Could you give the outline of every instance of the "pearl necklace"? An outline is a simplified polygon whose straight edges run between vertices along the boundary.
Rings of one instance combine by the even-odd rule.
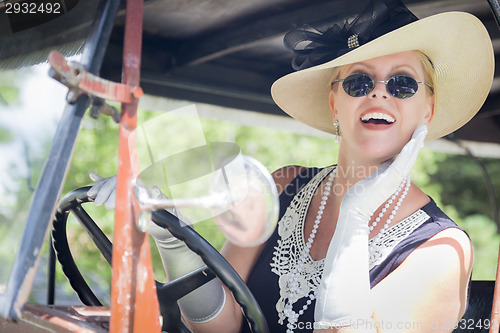
[[[408,192],[409,188],[411,184],[410,175],[404,178],[398,188],[386,203],[379,214],[375,220],[369,228],[371,232],[378,223],[380,222],[387,210],[394,201],[398,196],[404,186],[404,190],[402,194],[399,198],[396,204],[387,220],[383,227],[379,232],[381,234],[385,233],[387,229],[393,220],[396,213],[399,209],[402,203]]]
[[[306,244],[301,253],[296,265],[292,270],[289,282],[289,287],[292,297],[298,293],[299,286],[297,282],[303,267],[306,257],[309,253],[318,229],[332,186],[336,173],[336,167],[330,174],[327,181],[317,215],[314,224],[313,228]],[[303,308],[296,313],[293,309],[293,303],[295,302],[290,301],[285,305],[284,312],[285,316],[288,318],[287,333],[293,333],[295,323],[297,323],[299,315],[302,315],[306,311],[308,307],[316,297],[317,293],[316,290],[308,295],[309,298],[303,306]]]
[[[298,284],[298,278],[304,266],[306,256],[309,254],[320,223],[333,183],[336,173],[336,167],[330,174],[327,180],[320,205],[318,211],[312,230],[307,242],[304,247],[295,266],[291,271],[289,282],[288,284],[291,297],[284,308],[284,313],[288,320],[287,327],[287,333],[293,333],[295,324],[298,322],[298,317],[304,313],[312,302],[317,296],[317,290],[314,290],[306,296],[309,298],[303,306],[297,313],[293,308],[293,304],[296,302],[291,300],[298,292],[300,288]],[[379,223],[390,206],[398,196],[404,185],[404,190],[402,194],[399,198],[388,219],[379,233],[385,233],[407,194],[411,183],[409,174],[401,183],[398,188],[384,206],[378,216],[369,228],[370,232]]]

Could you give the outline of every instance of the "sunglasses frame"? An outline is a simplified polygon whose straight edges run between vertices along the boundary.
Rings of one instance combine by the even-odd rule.
[[[418,90],[418,84],[423,84],[430,88],[432,92],[434,91],[432,86],[428,82],[419,81],[408,75],[403,74],[395,75],[387,80],[376,80],[367,74],[363,73],[353,73],[342,79],[336,79],[332,81],[331,85],[337,82],[343,82],[352,76],[357,75],[366,76],[371,80],[373,84],[373,88],[366,92],[366,94],[358,96],[353,96],[347,92],[343,84],[342,86],[345,93],[352,97],[363,97],[367,95],[374,90],[376,83],[385,83],[387,92],[392,96],[399,99],[405,99],[410,98],[414,96]],[[417,89],[414,94],[408,97],[398,97],[393,95],[388,89],[387,85],[389,81],[397,77],[407,77],[413,79],[417,84]]]

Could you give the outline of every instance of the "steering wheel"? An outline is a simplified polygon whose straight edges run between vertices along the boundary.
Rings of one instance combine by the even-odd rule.
[[[187,275],[163,284],[156,282],[160,310],[163,317],[162,331],[184,333],[190,331],[182,321],[179,308],[177,304],[178,299],[216,277],[220,279],[230,290],[241,307],[252,331],[256,333],[268,333],[269,329],[261,309],[254,297],[244,282],[228,262],[201,236],[194,229],[182,227],[178,218],[164,210],[159,210],[152,213],[152,220],[161,227],[167,228],[174,236],[185,242],[188,247],[200,256],[207,266],[201,268]],[[110,265],[112,261],[112,245],[110,241],[80,204],[94,200],[87,196],[87,192],[91,187],[82,187],[67,194],[60,201],[52,225],[52,244],[63,271],[73,289],[83,304],[90,306],[103,306],[88,285],[81,274],[72,256],[67,239],[66,230],[67,219],[70,212],[74,214]]]

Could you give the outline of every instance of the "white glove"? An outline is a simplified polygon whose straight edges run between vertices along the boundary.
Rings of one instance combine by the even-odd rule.
[[[366,178],[358,182],[348,190],[342,201],[335,232],[330,243],[325,261],[324,272],[318,291],[315,309],[315,322],[322,327],[335,327],[350,326],[364,320],[370,320],[373,310],[370,300],[369,258],[368,251],[369,229],[368,224],[373,213],[395,192],[402,181],[409,173],[423,144],[427,131],[427,127],[421,124],[415,131],[411,139],[403,148],[400,154],[393,160],[386,161],[374,172]]]
[[[149,226],[148,231],[154,239],[164,266],[170,280],[180,277],[206,265],[198,255],[191,251],[184,243],[173,236],[168,230],[161,227],[152,222]],[[222,310],[225,304],[226,295],[223,287],[218,279],[214,279],[179,299],[178,303],[185,317],[192,322],[201,323],[209,321],[216,317]],[[165,199],[167,198],[158,187],[154,186],[149,191],[152,198],[157,199]],[[170,208],[168,211],[186,223],[187,220],[180,212]],[[191,227],[187,225],[183,227]]]
[[[96,183],[88,190],[87,194],[90,198],[94,198],[94,204],[97,206],[104,205],[106,209],[115,209],[116,193],[116,187],[117,179],[116,175],[111,177],[104,178],[94,173],[89,173],[90,179]]]

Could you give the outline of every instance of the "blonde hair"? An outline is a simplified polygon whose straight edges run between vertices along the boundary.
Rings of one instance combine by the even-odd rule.
[[[432,89],[426,86],[431,93],[434,94],[435,89],[434,82],[434,72],[435,74],[434,66],[431,61],[429,57],[422,52],[416,49],[416,53],[421,62],[423,66],[424,72],[424,79],[432,88]]]
[[[332,69],[332,73],[329,82],[330,87],[332,90],[335,83],[336,83],[334,80],[338,79],[339,76],[341,71],[344,66],[338,66],[333,68]]]

